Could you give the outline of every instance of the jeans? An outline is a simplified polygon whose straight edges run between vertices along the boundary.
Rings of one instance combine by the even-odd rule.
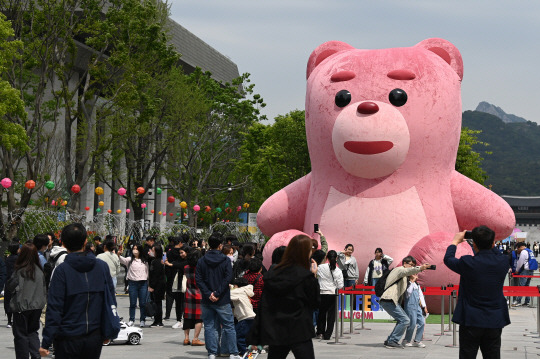
[[[243,320],[238,322],[235,327],[236,331],[237,340],[237,344],[239,355],[243,355],[246,351],[247,345],[246,341],[246,337],[248,334],[255,320],[253,319],[245,319]]]
[[[116,293],[117,281],[117,277],[115,276],[113,276],[112,279],[113,284],[115,293]]]
[[[416,310],[410,312],[406,311],[409,317],[410,323],[406,330],[404,341],[411,342],[415,328],[418,326],[414,340],[419,343],[422,339],[425,325],[425,319],[422,314],[422,311],[417,304]]]
[[[502,328],[482,328],[460,325],[459,346],[459,358],[462,359],[477,358],[478,347],[481,350],[483,358],[498,359],[500,358],[501,339]]]
[[[356,280],[354,279],[345,279],[344,282],[344,286],[346,287],[350,287],[355,285],[356,284]]]
[[[386,301],[381,300],[379,303],[382,308],[386,311],[397,321],[396,325],[391,333],[387,339],[388,342],[399,343],[402,337],[410,323],[409,318],[406,313],[401,306],[397,305],[392,301]]]
[[[531,278],[518,278],[519,280],[519,286],[529,286],[530,284]],[[522,275],[533,275],[534,270],[524,270],[519,274]],[[514,302],[521,303],[521,301],[522,297],[516,297]],[[530,297],[525,297],[525,305],[529,304],[530,300]]]
[[[201,304],[202,314],[202,319],[204,324],[205,336],[205,346],[209,355],[216,355],[218,352],[218,335],[217,331],[218,323],[221,323],[223,335],[222,334],[221,351],[233,355],[238,354],[236,335],[234,324],[234,319],[231,306],[230,304],[218,305]]]
[[[375,286],[377,282],[378,282],[380,278],[372,278],[372,282],[371,285],[374,286]]]
[[[14,337],[15,357],[19,359],[23,358],[28,359],[29,355],[32,359],[37,359],[41,358],[39,351],[40,344],[38,332],[40,324],[41,309],[31,310],[20,312],[13,312],[13,319],[12,330]]]
[[[136,313],[137,299],[139,300],[140,314],[140,321],[145,321],[145,315],[146,317],[145,308],[147,296],[147,287],[148,289],[147,281],[144,280],[140,281],[135,281],[129,280],[129,297],[130,301],[129,314],[129,320],[134,322]]]

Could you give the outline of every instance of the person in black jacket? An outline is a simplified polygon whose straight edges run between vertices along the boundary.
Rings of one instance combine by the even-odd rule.
[[[320,303],[320,290],[318,281],[316,277],[317,265],[315,261],[310,258],[312,247],[312,239],[305,235],[299,235],[292,238],[286,249],[281,262],[274,268],[266,273],[263,278],[265,284],[259,306],[259,313],[252,328],[248,341],[252,343],[269,344],[269,359],[285,359],[291,350],[296,358],[308,359],[315,358],[312,339],[315,335],[312,316],[314,309],[318,308]]]
[[[151,325],[151,327],[163,327],[162,316],[163,318],[162,303],[166,289],[166,282],[164,265],[162,262],[163,250],[161,245],[154,245],[148,252],[150,258],[152,258],[149,267],[149,279],[148,290],[151,294],[151,299],[156,305],[156,311],[154,315],[154,321]]]
[[[187,245],[182,242],[180,237],[174,237],[173,240],[175,245],[167,254],[167,258],[165,262],[166,288],[166,306],[165,319],[169,319],[173,304],[175,304],[176,323],[171,327],[174,329],[182,328],[183,321],[182,321],[184,309],[184,294],[173,287],[174,278],[178,275],[178,281],[182,282],[184,267],[187,263],[187,257],[188,249]]]
[[[63,263],[56,268],[50,282],[47,301],[46,320],[40,352],[41,356],[49,356],[49,348],[54,341],[55,359],[99,358],[102,350],[102,343],[108,343],[110,338],[102,338],[101,331],[110,332],[109,328],[102,328],[102,315],[104,308],[104,299],[105,295],[112,298],[114,307],[116,303],[114,288],[108,265],[103,261],[99,260],[91,253],[84,253],[84,248],[87,241],[87,231],[81,223],[73,223],[63,228],[61,235],[61,239],[68,252]]]
[[[498,249],[494,247],[495,232],[486,226],[480,226],[472,229],[473,250],[475,255],[464,255],[459,258],[455,257],[457,246],[464,241],[466,231],[455,234],[452,243],[447,249],[444,259],[445,266],[460,275],[460,284],[458,298],[452,321],[460,325],[459,346],[459,358],[476,358],[479,347],[484,358],[500,358],[502,328],[510,323],[508,308],[503,292],[503,287],[510,265],[506,256],[502,255]]]
[[[18,253],[20,246],[18,242],[13,242],[8,246],[8,250],[10,254],[6,259],[5,264],[6,262],[6,278],[9,280],[14,272],[15,264],[18,257]],[[13,313],[10,308],[11,294],[9,290],[4,290],[4,309],[7,316],[8,320],[7,328],[11,328],[12,324],[12,319]]]

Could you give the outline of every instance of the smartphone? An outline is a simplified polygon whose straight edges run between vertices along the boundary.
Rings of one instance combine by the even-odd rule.
[[[466,231],[465,234],[464,239],[472,239],[472,231]]]
[[[431,266],[425,269],[432,270],[436,270],[436,265],[429,265]]]
[[[314,231],[316,234],[319,230],[319,224],[314,224]]]

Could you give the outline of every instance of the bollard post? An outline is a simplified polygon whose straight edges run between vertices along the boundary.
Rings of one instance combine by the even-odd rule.
[[[512,303],[513,299],[512,295],[509,295],[509,299],[508,304],[509,309],[516,309],[512,307]],[[508,274],[509,286],[512,286],[512,274],[510,271]]]
[[[452,324],[452,329],[453,343],[450,345],[446,345],[446,347],[458,348],[459,347],[457,344],[457,332],[455,323],[451,322]],[[450,298],[454,298],[453,299],[454,306],[455,306],[457,299],[456,291],[452,291],[451,294]]]
[[[444,331],[449,332],[451,331],[452,321],[451,322],[453,303],[452,292],[450,292],[449,299],[449,309],[448,318],[449,322],[448,329]],[[452,287],[454,285],[448,285],[448,287]]]
[[[365,293],[362,293],[362,304],[361,321],[361,330],[371,330],[371,328],[365,328],[364,325],[365,307]]]
[[[335,332],[337,333],[335,334],[339,336],[339,338],[346,339],[350,339],[350,337],[347,337],[343,335],[344,333],[344,311],[346,304],[346,296],[344,295],[339,295],[339,292],[337,296],[341,298],[341,308],[340,327],[340,333]],[[338,291],[338,289],[335,290]]]
[[[344,345],[347,344],[343,342],[339,342],[338,322],[337,318],[339,314],[339,310],[340,296],[338,292],[338,289],[336,289],[336,301],[335,310],[336,318],[335,322],[334,335],[335,339],[334,342],[329,342],[326,344],[337,345]],[[343,307],[341,307],[341,312],[343,315]]]
[[[445,309],[444,302],[445,298],[444,294],[441,294],[441,333],[439,334],[435,334],[435,336],[443,336],[445,335],[444,330],[444,319],[445,315],[444,310]],[[447,287],[441,286],[441,290],[445,290],[446,288]]]

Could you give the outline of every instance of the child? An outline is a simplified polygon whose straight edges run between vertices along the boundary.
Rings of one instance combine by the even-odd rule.
[[[423,294],[418,284],[416,282],[419,275],[416,274],[409,276],[410,283],[406,291],[404,308],[409,318],[410,323],[406,331],[406,334],[404,340],[404,345],[407,347],[415,346],[421,348],[425,348],[425,344],[421,342],[423,335],[425,323],[424,314],[427,314],[427,309]],[[418,326],[416,333],[414,342],[411,342],[414,330]]]
[[[239,355],[243,355],[246,351],[246,337],[254,322],[255,314],[250,299],[254,294],[252,285],[248,284],[247,278],[237,278],[232,281],[230,295],[234,308],[234,315],[238,322],[235,326]]]

